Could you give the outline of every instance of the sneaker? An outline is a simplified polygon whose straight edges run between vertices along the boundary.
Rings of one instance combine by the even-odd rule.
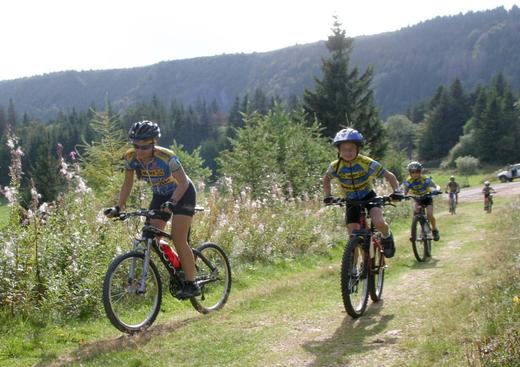
[[[436,229],[432,231],[434,241],[439,241],[440,237],[439,231],[440,230]]]
[[[386,258],[390,258],[394,256],[395,254],[395,246],[393,236],[391,233],[387,238],[381,238],[381,241],[383,245],[383,251]]]
[[[189,281],[185,282],[183,288],[179,291],[178,291],[176,295],[178,299],[184,300],[187,299],[192,298],[201,294],[201,292],[200,288],[197,283],[193,282],[187,282]]]

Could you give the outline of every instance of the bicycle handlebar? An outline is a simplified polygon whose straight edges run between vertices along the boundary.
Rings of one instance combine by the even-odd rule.
[[[120,212],[119,215],[114,217],[113,219],[116,220],[124,221],[132,217],[142,216],[148,218],[152,218],[157,215],[160,211],[161,210],[153,209],[149,209],[141,208],[134,211],[124,212]],[[197,206],[194,208],[195,212],[200,212],[205,210],[204,207]]]
[[[390,202],[395,201],[389,196],[379,196],[366,200],[354,200],[346,198],[342,198],[336,197],[332,199],[331,203],[325,205],[327,206],[334,205],[343,206],[347,204],[350,205],[360,206],[369,205],[394,205]]]
[[[434,197],[435,196],[440,195],[443,193],[440,191],[433,191],[435,192],[426,193],[428,194],[418,196],[412,195],[407,195],[403,196],[403,199],[406,200],[412,199],[416,200],[420,200]]]

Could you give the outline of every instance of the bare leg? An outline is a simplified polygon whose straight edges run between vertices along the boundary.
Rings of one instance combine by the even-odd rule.
[[[180,258],[182,268],[185,274],[185,279],[188,281],[194,281],[195,277],[195,268],[193,252],[189,246],[187,240],[189,230],[192,220],[192,216],[180,215],[173,215],[172,220],[172,226],[171,231],[173,243]]]

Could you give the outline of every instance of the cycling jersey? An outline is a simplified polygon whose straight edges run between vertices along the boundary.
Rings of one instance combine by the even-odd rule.
[[[488,196],[493,192],[495,192],[495,190],[490,186],[486,187],[485,186],[482,190],[482,191],[486,198]]]
[[[438,187],[434,182],[431,177],[421,176],[415,179],[410,176],[403,182],[404,187],[413,195],[420,196],[427,194],[433,191],[432,188],[434,189]]]
[[[449,191],[449,192],[454,193],[458,193],[460,190],[459,184],[454,181],[450,181],[446,186]]]
[[[376,178],[380,177],[386,172],[380,163],[368,157],[359,154],[354,160],[348,162],[341,159],[336,160],[330,163],[326,172],[326,175],[330,178],[336,178],[339,180],[341,188],[346,198],[354,200],[361,200],[367,196],[373,189],[373,185],[372,181]]]
[[[170,195],[176,188],[178,183],[171,174],[182,167],[178,157],[170,150],[166,148],[158,146],[155,146],[154,148],[152,161],[146,164],[141,163],[136,156],[134,147],[130,149],[124,154],[125,169],[130,170],[135,170],[139,179],[143,180],[151,184],[153,193],[159,195]]]

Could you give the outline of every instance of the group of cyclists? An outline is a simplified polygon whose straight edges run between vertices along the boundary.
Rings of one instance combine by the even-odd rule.
[[[124,155],[125,173],[117,204],[105,210],[106,217],[116,217],[124,207],[132,189],[135,177],[148,182],[152,188],[153,195],[149,208],[157,210],[157,216],[153,219],[151,224],[163,230],[169,218],[173,218],[171,229],[174,246],[178,252],[186,279],[184,287],[179,291],[178,298],[187,299],[200,294],[200,289],[194,281],[195,269],[193,254],[187,243],[188,233],[195,210],[196,190],[175,153],[168,149],[157,145],[161,133],[160,128],[156,122],[145,120],[134,123],[127,134],[133,145]],[[433,193],[441,193],[440,188],[431,178],[423,175],[423,165],[415,160],[407,165],[409,175],[400,186],[395,174],[384,168],[378,161],[359,153],[364,145],[364,137],[360,132],[352,128],[345,128],[338,132],[332,142],[337,148],[338,158],[330,163],[323,178],[324,204],[331,204],[333,200],[331,182],[332,178],[338,180],[344,198],[355,200],[368,200],[377,196],[372,183],[375,178],[384,178],[390,185],[393,191],[390,197],[397,201],[402,200],[408,193],[425,198],[420,201],[415,201],[415,211],[421,205],[425,206],[428,219],[431,224],[434,241],[440,240],[440,235],[433,212],[433,197],[424,194]],[[380,233],[384,250],[384,255],[389,258],[395,255],[395,245],[392,233],[385,219],[380,205],[375,204],[368,207],[372,222]],[[345,221],[349,234],[359,228],[360,208],[346,203]],[[455,193],[456,201],[460,188],[452,175],[445,191]],[[487,181],[484,190],[485,195],[490,195],[494,190]]]
[[[434,241],[439,241],[440,235],[434,214],[432,196],[442,193],[440,186],[435,183],[431,177],[423,175],[423,166],[420,162],[412,161],[407,166],[408,176],[400,186],[395,175],[386,169],[377,161],[360,153],[364,140],[363,135],[357,130],[350,128],[346,128],[339,131],[332,142],[338,149],[338,158],[330,163],[323,178],[324,204],[328,205],[334,202],[335,198],[331,195],[331,179],[338,179],[342,196],[348,199],[361,201],[373,199],[376,195],[372,183],[375,178],[385,178],[392,188],[393,192],[390,196],[393,200],[399,201],[409,194],[419,198],[414,201],[414,213],[418,211],[420,206],[425,207],[428,220],[431,226]],[[380,206],[372,205],[367,208],[374,224],[381,234],[384,247],[384,253],[386,257],[393,257],[395,253],[395,246],[392,234],[388,225],[385,220]],[[345,220],[349,234],[359,228],[359,208],[354,205],[349,205],[347,200]],[[445,192],[451,195],[457,204],[460,186],[456,181],[454,176],[451,176],[445,188]],[[487,180],[482,191],[485,197],[485,202],[491,201],[491,194],[495,192]]]

